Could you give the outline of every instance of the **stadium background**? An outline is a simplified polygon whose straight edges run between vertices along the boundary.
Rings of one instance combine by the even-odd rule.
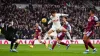
[[[75,37],[77,39],[82,39],[83,26],[84,28],[87,22],[88,14],[89,9],[93,8],[95,9],[97,13],[96,14],[100,21],[100,1],[98,0],[74,0],[76,1],[72,0],[0,0],[0,20],[3,20],[9,22],[11,20],[15,21],[14,22],[14,26],[12,27],[20,29],[19,30],[19,34],[21,39],[32,39],[33,37],[35,24],[37,22],[39,23],[43,30],[43,34],[41,35],[45,35],[44,34],[50,27],[50,25],[48,25],[48,26],[41,23],[41,19],[43,18],[47,18],[49,20],[50,13],[52,10],[56,10],[59,13],[64,13],[69,14],[68,19],[70,20],[69,23],[71,24],[72,28],[72,37]],[[100,27],[95,27],[95,33],[92,38],[93,39],[100,39]],[[1,37],[0,35],[0,39],[3,39],[2,35]]]

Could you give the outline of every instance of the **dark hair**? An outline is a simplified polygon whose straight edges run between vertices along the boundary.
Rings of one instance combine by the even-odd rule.
[[[63,16],[66,20],[68,18],[64,16]]]
[[[52,13],[50,14],[56,13],[56,11],[54,10],[50,12]]]
[[[94,15],[95,11],[94,9],[93,9],[90,10]]]

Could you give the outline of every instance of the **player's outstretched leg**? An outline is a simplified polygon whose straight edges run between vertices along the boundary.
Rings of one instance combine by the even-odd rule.
[[[18,38],[15,42],[15,46],[14,47],[13,52],[18,52],[17,49],[17,48],[19,44],[19,40]]]
[[[57,43],[57,41],[54,41],[53,45],[51,46],[53,47],[48,49],[53,50]]]
[[[96,53],[97,49],[93,46],[91,42],[89,40],[88,45],[89,47],[93,49],[93,53]]]
[[[88,40],[89,40],[87,35],[85,34],[84,33],[83,40],[86,50],[82,53],[86,54],[89,53],[88,44]]]
[[[19,52],[16,50],[19,44],[20,43],[15,43],[15,45],[13,51],[14,52]]]
[[[14,39],[11,41],[10,51],[13,52],[19,52],[16,50],[19,44],[19,40],[17,39],[18,40]],[[15,43],[14,49],[11,48],[13,48],[13,44]]]
[[[59,44],[67,46],[66,47],[67,50],[70,46],[70,44],[67,44],[63,42],[60,42]]]
[[[73,42],[74,42],[71,37],[70,33],[63,27],[62,26],[62,31],[66,32],[66,34],[72,43]]]
[[[10,46],[10,52],[12,52],[12,49],[15,41],[13,40],[12,39]]]
[[[88,45],[88,41],[84,40],[83,40],[86,50],[82,53],[87,54],[89,52]]]
[[[86,38],[89,38],[85,35],[83,36],[83,40],[86,50],[82,53],[86,54],[89,53],[88,44],[88,39]]]

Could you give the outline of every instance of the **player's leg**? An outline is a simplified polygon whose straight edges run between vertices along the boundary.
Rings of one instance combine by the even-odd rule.
[[[13,47],[15,40],[12,39],[9,34],[5,34],[5,38],[9,41],[11,41],[10,46],[10,52],[12,52]]]
[[[47,33],[44,38],[45,38],[49,37],[50,39],[50,34],[55,31],[55,28],[53,26]],[[47,49],[48,46],[48,43],[45,43]]]
[[[88,45],[88,38],[86,34],[84,34],[83,39],[84,44],[86,49],[85,52],[82,53],[88,53],[89,52]]]
[[[48,48],[51,50],[53,50],[55,47],[57,43],[58,38],[57,40],[57,38],[53,41],[52,48]]]
[[[47,34],[49,37],[51,33],[55,31],[51,29],[50,29]]]
[[[46,34],[44,38],[49,37],[50,37],[50,34],[56,30],[56,29],[53,25],[52,27]]]
[[[10,48],[10,52],[12,52],[13,47],[15,40],[11,40]]]
[[[66,34],[70,40],[72,43],[73,41],[70,34],[67,30],[68,29],[66,29],[63,27],[62,26],[62,31],[66,32]]]
[[[57,35],[57,32],[55,31],[50,34],[51,37],[49,38],[51,46],[53,44],[53,40],[51,40],[51,38],[52,36],[52,39],[56,39]]]
[[[41,36],[38,36],[38,39],[39,43],[45,44],[46,43],[41,41]]]
[[[15,43],[14,47],[13,52],[19,52],[16,50],[19,44],[19,39],[15,39]]]
[[[62,45],[65,45],[66,47],[66,49],[68,49],[70,45],[63,42],[62,43],[62,38],[60,39],[58,39],[57,42]]]
[[[36,39],[35,36],[32,43],[32,46],[34,46],[34,43]]]
[[[19,44],[19,39],[17,39],[15,43],[14,49],[18,49],[17,48]]]
[[[93,34],[93,32],[90,32],[87,34],[88,38],[88,46],[93,49],[93,53],[95,53],[97,50],[92,44],[90,40],[90,38]]]
[[[45,41],[47,38],[51,39],[50,36],[51,33],[54,32],[52,27],[45,35],[43,40]]]
[[[31,45],[30,44],[30,48],[33,48],[35,40],[36,40],[36,37],[34,37]]]
[[[93,49],[93,53],[95,53],[97,50],[92,44],[90,40],[88,42],[88,46]]]

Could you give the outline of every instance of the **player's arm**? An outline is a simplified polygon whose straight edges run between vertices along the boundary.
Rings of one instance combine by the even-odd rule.
[[[57,13],[58,16],[70,16],[67,14]]]
[[[98,26],[100,26],[100,22],[98,18],[95,16],[96,26],[95,24],[96,28]]]
[[[42,32],[42,28],[39,26],[40,31],[39,34],[40,36]]]
[[[52,23],[52,20],[50,20],[49,19],[48,24]]]
[[[52,18],[51,20],[52,16],[50,16],[50,21],[49,19],[48,24],[52,23]]]
[[[67,23],[70,33],[72,32],[71,27],[72,26],[68,23]]]

